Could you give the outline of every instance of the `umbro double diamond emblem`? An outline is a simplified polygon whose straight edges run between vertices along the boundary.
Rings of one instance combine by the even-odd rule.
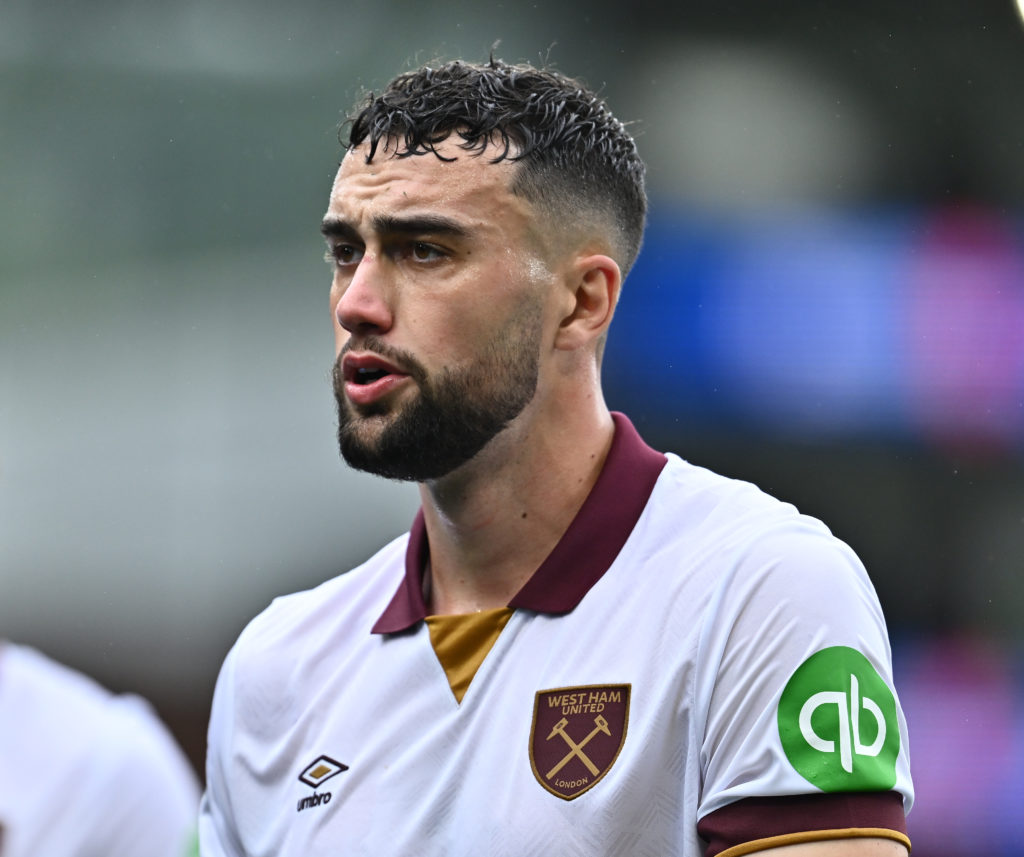
[[[340,773],[348,770],[348,766],[322,754],[311,763],[299,774],[298,779],[306,785],[313,787],[313,794],[299,799],[296,810],[300,812],[306,809],[317,807],[330,802],[332,798],[332,792],[319,792],[315,790],[326,781]]]

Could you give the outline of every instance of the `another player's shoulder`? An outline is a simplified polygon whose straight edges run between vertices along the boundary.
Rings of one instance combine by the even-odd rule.
[[[6,692],[17,696],[17,709],[23,721],[17,727],[25,737],[36,731],[46,730],[45,739],[54,758],[63,758],[70,765],[79,757],[86,758],[94,779],[102,768],[111,782],[134,771],[149,777],[159,772],[178,784],[185,795],[198,799],[198,786],[184,756],[167,728],[147,701],[133,694],[116,694],[85,674],[53,659],[31,647],[6,643],[0,648],[0,678]]]
[[[110,698],[110,693],[92,678],[53,659],[34,648],[5,641],[0,646],[0,675],[6,686],[15,688],[23,700],[38,700],[45,704],[63,701],[62,709],[66,710],[70,706],[87,710],[101,710]]]
[[[141,732],[147,733],[156,717],[145,701],[132,695],[116,695],[86,674],[53,659],[38,650],[28,646],[5,643],[0,651],[0,678],[8,691],[18,694],[23,710],[47,711],[50,718],[72,724],[78,737],[87,736],[92,743],[102,740],[104,736],[121,734],[127,739]]]

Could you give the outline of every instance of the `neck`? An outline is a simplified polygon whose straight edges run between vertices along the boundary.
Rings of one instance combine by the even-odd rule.
[[[591,397],[585,407],[552,414],[548,419],[531,412],[533,404],[467,465],[438,481],[420,486],[431,560],[430,611],[439,614],[465,613],[505,606],[551,552],[569,526],[596,481],[611,445],[614,428],[609,412],[599,397]]]

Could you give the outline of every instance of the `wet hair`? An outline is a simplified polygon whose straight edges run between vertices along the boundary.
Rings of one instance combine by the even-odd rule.
[[[507,160],[518,164],[511,189],[553,217],[553,224],[574,226],[584,234],[598,228],[609,239],[623,273],[629,270],[640,248],[646,215],[645,170],[632,137],[599,97],[580,82],[555,71],[493,59],[483,65],[454,61],[398,75],[379,95],[368,94],[342,128],[342,142],[351,148],[367,144],[366,161],[370,162],[381,147],[399,157],[431,154],[442,158],[436,147],[453,135],[461,139],[461,147],[474,154],[490,153],[494,162]]]

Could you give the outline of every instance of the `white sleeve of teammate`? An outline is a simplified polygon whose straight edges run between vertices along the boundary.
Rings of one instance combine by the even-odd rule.
[[[236,829],[230,790],[230,766],[231,744],[234,733],[234,648],[226,657],[216,684],[208,732],[208,745],[206,767],[206,788],[201,800],[199,818],[199,857],[245,857]]]
[[[905,719],[895,694],[885,703],[886,689],[893,691],[890,649],[884,619],[873,587],[860,561],[844,543],[832,537],[820,523],[801,518],[755,539],[738,555],[714,596],[701,637],[695,711],[703,718],[701,758],[703,781],[698,818],[741,799],[856,790],[901,792],[906,811],[912,802]],[[879,739],[878,705],[887,713],[889,726],[884,747]],[[872,764],[880,772],[862,780]],[[894,782],[886,787],[887,768]]]
[[[194,851],[200,785],[189,762],[166,728],[145,701],[126,695],[110,701],[112,716],[105,722],[92,755],[95,762],[78,782],[76,808],[82,812],[83,828],[89,830],[89,853],[143,857],[186,857]]]

